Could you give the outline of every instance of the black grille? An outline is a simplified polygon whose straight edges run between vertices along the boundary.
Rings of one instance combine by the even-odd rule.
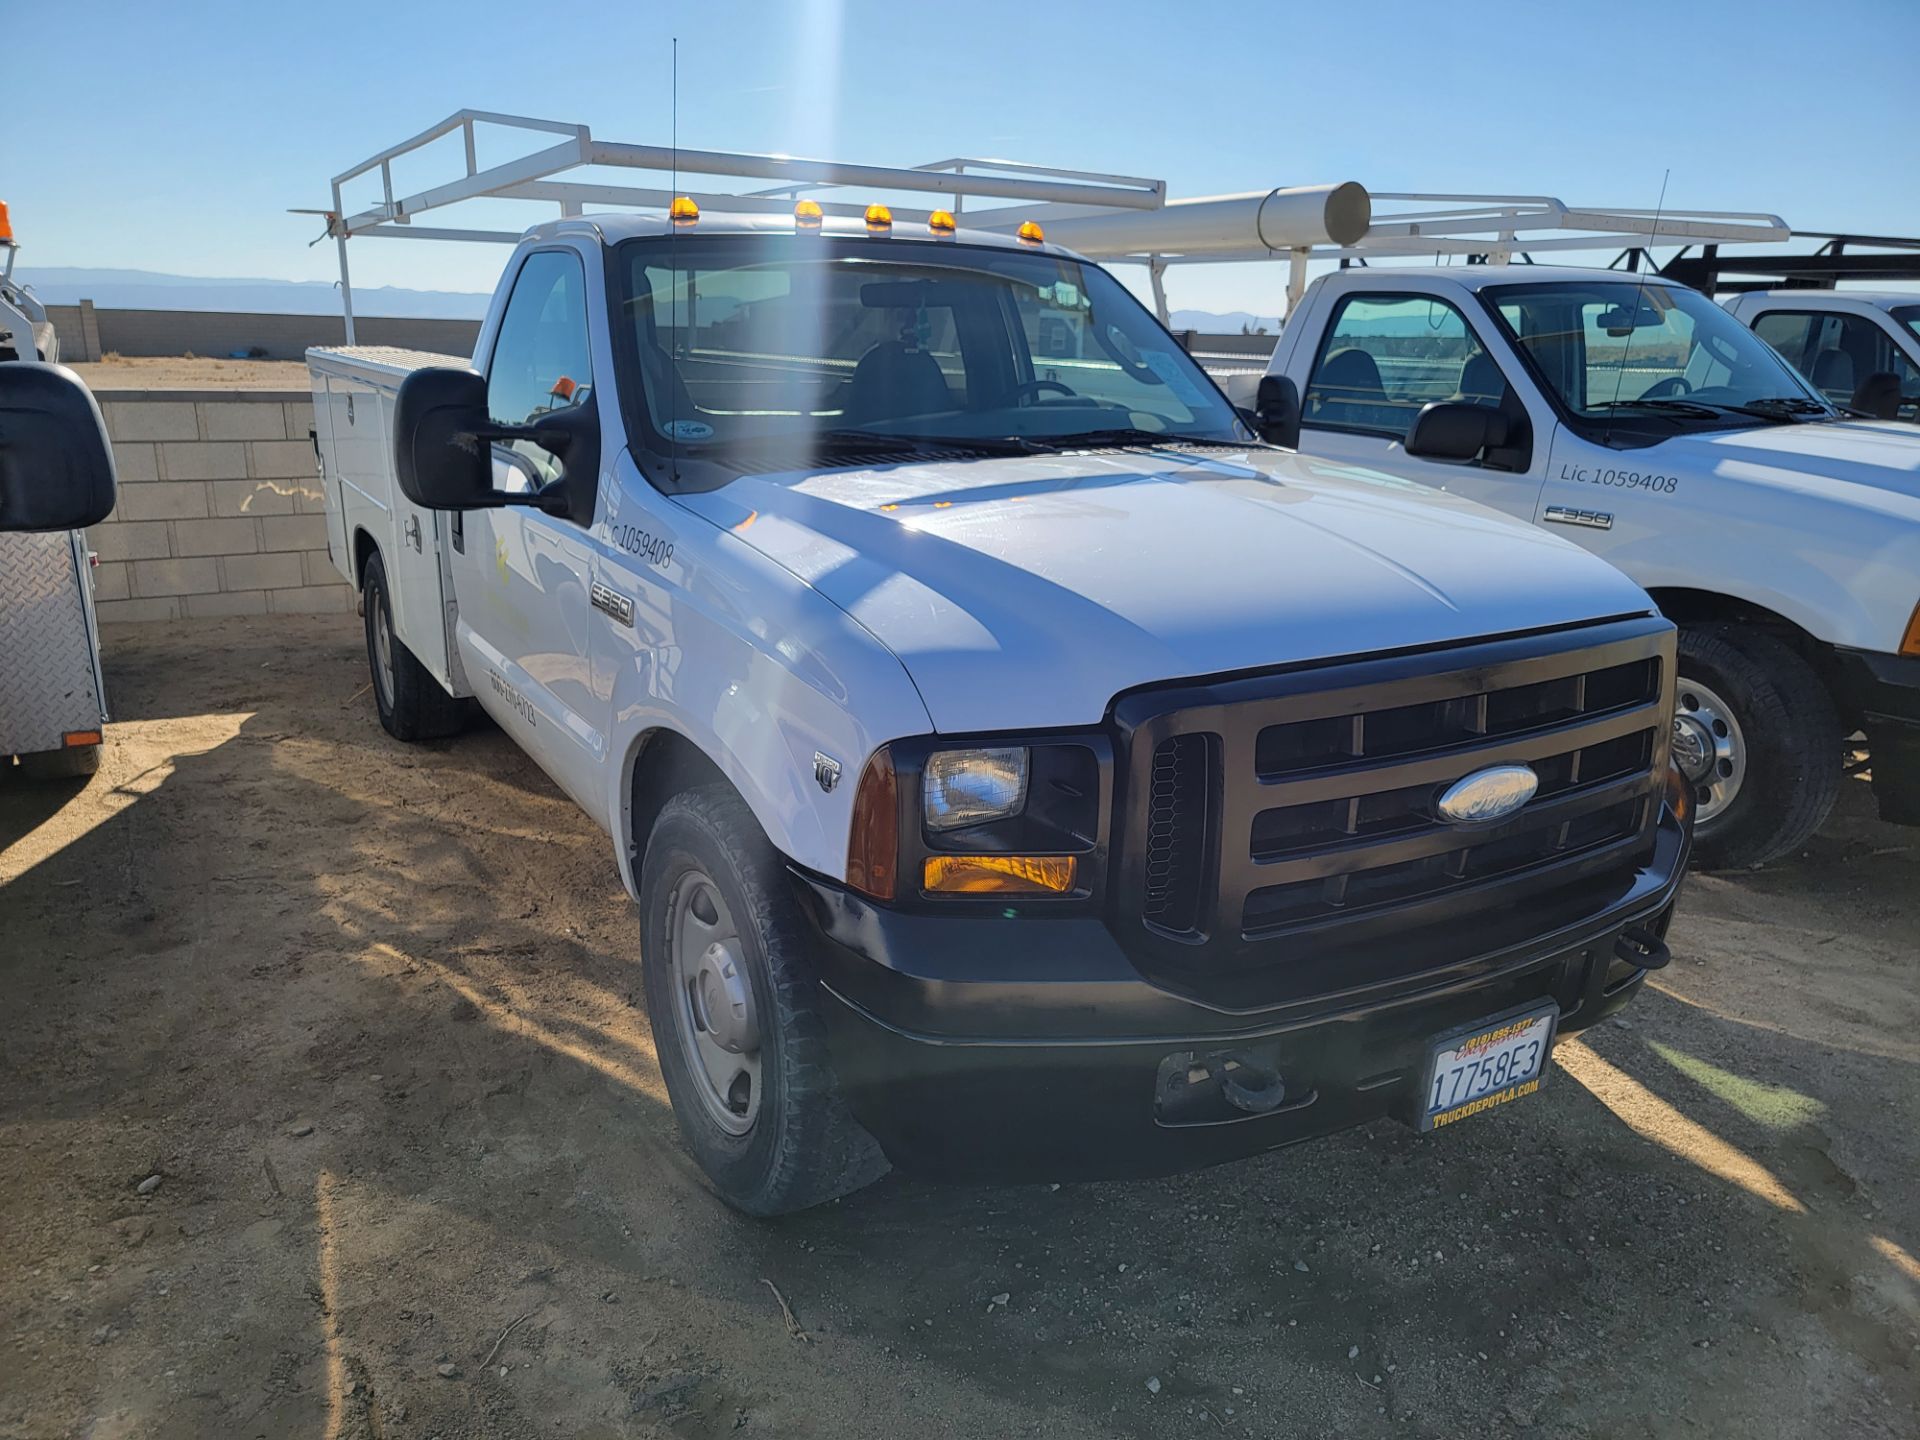
[[[1194,733],[1171,738],[1157,747],[1152,759],[1142,912],[1147,921],[1173,932],[1189,932],[1195,927],[1207,849],[1206,825],[1210,787],[1207,762],[1208,740]]]
[[[1456,920],[1493,914],[1525,895],[1631,874],[1651,848],[1667,751],[1673,629],[1652,617],[1469,647],[1130,695],[1115,707],[1130,749],[1129,770],[1145,802],[1129,808],[1121,874],[1137,877],[1141,919],[1153,930],[1180,937],[1170,963],[1214,970],[1319,959],[1422,931],[1387,948],[1415,967],[1455,944]],[[1524,763],[1539,779],[1534,797],[1511,817],[1466,826],[1441,817],[1436,802],[1449,785],[1486,767]]]

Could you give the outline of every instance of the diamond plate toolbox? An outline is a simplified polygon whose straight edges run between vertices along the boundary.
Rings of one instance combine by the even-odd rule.
[[[0,534],[0,757],[61,748],[66,732],[99,729],[105,716],[87,590],[91,578],[83,571],[84,549],[73,534]]]

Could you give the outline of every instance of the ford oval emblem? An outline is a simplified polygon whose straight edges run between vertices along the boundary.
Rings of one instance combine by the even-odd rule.
[[[1507,817],[1521,809],[1535,794],[1539,782],[1536,773],[1526,765],[1503,765],[1480,770],[1454,783],[1441,794],[1437,803],[1438,812],[1446,820],[1458,823],[1486,823]]]

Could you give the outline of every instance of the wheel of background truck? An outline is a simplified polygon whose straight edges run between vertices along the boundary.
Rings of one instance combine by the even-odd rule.
[[[664,805],[648,839],[640,877],[644,986],[657,1054],[681,1136],[724,1201],[749,1215],[770,1216],[804,1209],[859,1189],[886,1173],[887,1161],[838,1096],[828,1054],[807,929],[772,848],[744,803],[726,786],[710,786],[678,794]]]
[[[1678,674],[1672,755],[1695,791],[1695,858],[1703,867],[1754,867],[1793,851],[1822,825],[1838,796],[1843,732],[1830,698],[1815,671],[1791,647],[1763,632],[1719,622],[1682,625],[1678,640]]]
[[[100,760],[100,746],[87,745],[21,755],[19,761],[22,777],[32,781],[55,781],[90,776],[98,771]]]
[[[444,737],[458,732],[465,722],[465,707],[439,685],[394,633],[391,608],[383,561],[377,552],[368,558],[363,577],[363,609],[372,687],[381,724],[394,738],[410,742]]]

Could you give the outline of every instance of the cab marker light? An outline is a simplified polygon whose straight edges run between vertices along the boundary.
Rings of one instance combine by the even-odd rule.
[[[1900,654],[1910,656],[1920,656],[1920,603],[1917,603],[1906,627],[1899,649]]]
[[[956,219],[950,211],[936,208],[931,214],[928,221],[929,229],[934,235],[946,238],[954,237],[957,229]]]
[[[697,204],[689,197],[683,195],[673,199],[669,208],[669,218],[673,225],[680,227],[690,226],[698,222],[700,214]]]
[[[1045,237],[1043,228],[1036,222],[1029,220],[1022,223],[1017,232],[1017,239],[1024,244],[1036,245],[1044,243]]]
[[[823,223],[823,209],[817,201],[810,199],[802,199],[794,206],[794,222],[797,230],[811,232],[820,230]]]
[[[875,203],[869,205],[866,209],[864,218],[866,227],[869,232],[877,234],[889,234],[892,226],[892,215],[889,207],[883,204]]]

